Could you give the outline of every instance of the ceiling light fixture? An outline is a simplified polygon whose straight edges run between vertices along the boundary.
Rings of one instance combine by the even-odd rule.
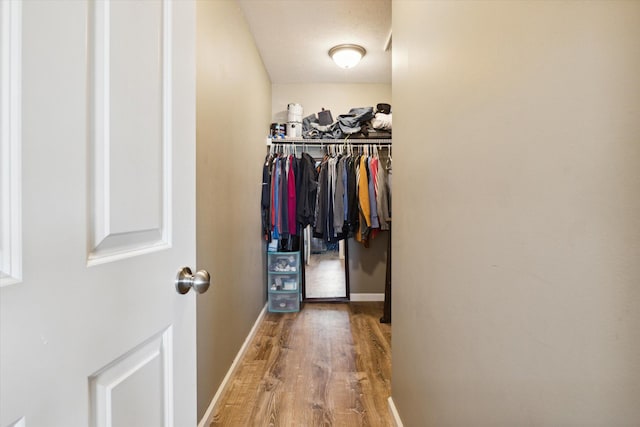
[[[366,50],[362,46],[351,44],[342,44],[333,47],[328,51],[329,55],[338,66],[345,69],[349,69],[355,67],[366,53]]]

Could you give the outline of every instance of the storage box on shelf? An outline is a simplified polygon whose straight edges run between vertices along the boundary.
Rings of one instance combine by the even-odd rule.
[[[300,255],[296,252],[267,252],[267,277],[268,299],[268,308],[270,312],[292,312],[299,311],[300,307]]]

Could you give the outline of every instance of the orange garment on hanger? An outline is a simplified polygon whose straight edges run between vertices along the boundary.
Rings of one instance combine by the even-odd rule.
[[[368,236],[371,223],[369,192],[367,172],[367,156],[361,156],[358,181],[358,204],[360,216],[360,226],[356,233],[356,240],[360,242],[364,242],[366,247],[368,244]]]

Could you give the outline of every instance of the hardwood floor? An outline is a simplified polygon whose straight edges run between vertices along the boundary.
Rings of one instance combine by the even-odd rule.
[[[393,426],[387,402],[390,391],[391,367],[391,328],[389,324],[379,324],[383,308],[381,302],[352,302],[340,304],[306,303],[300,313],[267,313],[244,357],[215,408],[212,426],[269,426],[282,427],[305,426]]]

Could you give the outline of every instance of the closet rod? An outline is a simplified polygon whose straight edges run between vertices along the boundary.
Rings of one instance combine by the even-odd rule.
[[[309,146],[339,145],[343,145],[347,144],[354,145],[392,145],[392,139],[301,139],[297,138],[273,139],[267,138],[267,145],[305,145]]]

